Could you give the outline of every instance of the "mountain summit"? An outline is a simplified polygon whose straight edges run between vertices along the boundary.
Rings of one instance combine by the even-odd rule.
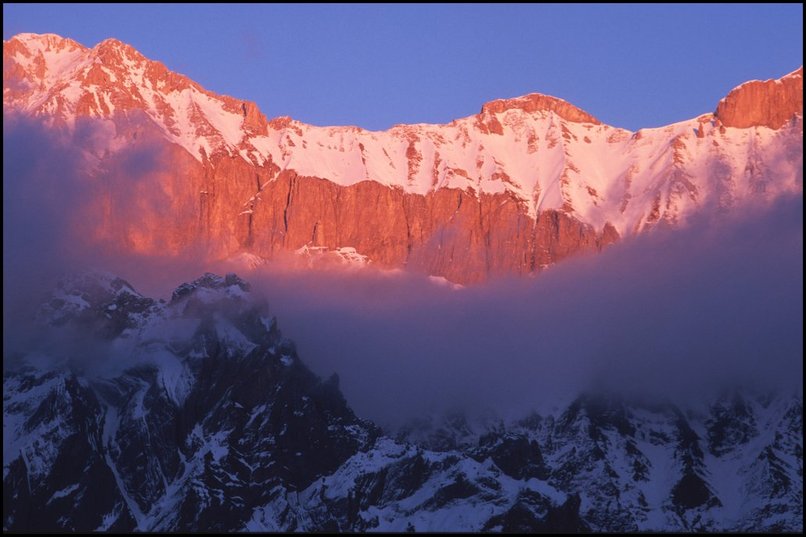
[[[476,114],[442,125],[400,125],[378,133],[354,127],[317,127],[286,118],[267,120],[254,103],[214,93],[113,38],[90,48],[54,35],[21,34],[4,42],[4,116],[14,119],[7,135],[14,136],[15,121],[39,121],[67,137],[88,160],[84,174],[100,178],[114,169],[125,175],[128,154],[139,149],[154,154],[157,169],[151,171],[162,197],[158,203],[147,203],[145,193],[102,192],[93,208],[97,229],[86,235],[103,238],[112,247],[145,253],[176,254],[201,246],[210,258],[227,258],[243,252],[266,258],[299,251],[349,251],[381,267],[406,267],[461,283],[476,282],[499,275],[532,273],[577,252],[597,250],[615,241],[662,224],[679,225],[695,214],[727,211],[746,204],[763,204],[781,195],[802,192],[802,69],[775,81],[745,83],[734,90],[710,113],[663,127],[632,132],[603,124],[593,116],[560,99],[538,94],[489,102]],[[121,218],[132,199],[138,200],[137,218]],[[112,190],[115,181],[97,182]]]

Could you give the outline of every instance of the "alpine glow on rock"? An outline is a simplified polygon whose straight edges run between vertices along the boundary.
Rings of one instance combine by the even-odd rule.
[[[245,253],[271,259],[285,252],[331,252],[388,268],[404,267],[464,284],[504,275],[534,273],[576,252],[591,251],[662,223],[682,222],[699,212],[715,213],[750,203],[766,203],[783,194],[802,192],[802,67],[776,81],[751,81],[734,89],[709,113],[668,126],[632,132],[602,124],[595,117],[558,98],[537,94],[485,103],[479,114],[441,125],[402,125],[377,133],[353,127],[313,127],[284,116],[268,121],[253,103],[215,94],[112,38],[91,49],[56,35],[22,34],[4,42],[4,113],[7,118],[36,118],[80,144],[87,160],[85,174],[98,177],[98,193],[90,209],[98,221],[91,234],[121,249],[164,255],[201,247],[211,260]],[[139,147],[153,153],[161,198],[157,204],[137,202],[145,193],[136,191],[122,198],[104,190],[104,177]],[[125,219],[130,203],[138,204],[136,217]]]

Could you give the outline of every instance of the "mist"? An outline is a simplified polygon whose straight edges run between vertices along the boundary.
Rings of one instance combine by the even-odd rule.
[[[688,396],[734,384],[776,386],[786,382],[802,391],[803,337],[803,197],[799,196],[699,219],[674,229],[660,229],[617,244],[596,255],[581,255],[555,265],[535,277],[494,281],[460,290],[405,271],[356,270],[334,271],[298,270],[276,262],[239,275],[252,284],[254,293],[267,299],[284,335],[294,340],[301,359],[319,375],[339,374],[342,391],[358,415],[390,424],[426,412],[458,408],[518,416],[533,409],[552,410],[588,388]],[[87,175],[85,157],[41,125],[15,121],[4,129],[4,357],[38,334],[26,332],[38,301],[63,271],[90,267],[113,271],[149,297],[169,296],[173,288],[208,271],[221,272],[233,269],[227,263],[210,263],[192,246],[183,256],[161,257],[130,254],[91,235],[91,204],[100,180],[123,207],[136,181],[146,193],[160,165],[160,147],[140,146],[124,151],[114,167],[100,177]],[[137,203],[164,204],[158,184],[152,196],[138,198]],[[103,135],[91,129],[78,133],[85,139]],[[135,209],[118,218],[137,219]]]
[[[756,213],[715,221],[698,221],[683,229],[661,230],[612,246],[601,254],[578,257],[559,264],[532,278],[494,281],[484,285],[455,290],[412,275],[320,274],[265,274],[249,278],[267,295],[284,333],[296,341],[301,357],[319,374],[339,373],[344,394],[360,414],[384,421],[422,412],[459,408],[494,411],[500,414],[522,415],[532,409],[553,410],[584,390],[599,389],[627,393],[687,397],[736,385],[750,385],[759,389],[776,388],[783,382],[802,390],[803,255],[802,198],[783,201]]]
[[[138,221],[138,207],[167,207],[167,198],[158,181],[163,168],[164,144],[144,139],[120,149],[109,163],[101,166],[99,158],[110,144],[111,131],[107,121],[77,120],[71,133],[40,120],[4,114],[3,131],[3,310],[4,356],[16,345],[25,346],[24,336],[37,337],[36,332],[29,334],[36,309],[52,290],[58,279],[66,273],[88,269],[105,270],[142,284],[141,292],[153,293],[178,284],[180,279],[195,276],[202,266],[203,254],[197,245],[190,245],[182,255],[159,257],[133,253],[115,239],[114,226],[123,226]],[[110,227],[99,232],[97,223],[103,218],[104,205],[97,202],[106,196],[114,212]]]

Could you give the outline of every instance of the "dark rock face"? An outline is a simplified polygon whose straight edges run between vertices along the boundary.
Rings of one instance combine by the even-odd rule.
[[[710,451],[717,455],[722,455],[744,444],[757,435],[757,426],[755,418],[742,397],[737,394],[723,404],[716,405],[712,410],[713,419],[708,422],[708,446]]]
[[[321,381],[299,362],[292,344],[280,336],[273,321],[262,316],[258,307],[243,300],[248,286],[234,275],[223,279],[209,274],[176,290],[170,305],[143,317],[139,305],[145,300],[132,290],[116,297],[108,292],[68,294],[87,298],[85,309],[57,319],[83,328],[85,318],[112,306],[145,334],[151,321],[195,324],[188,340],[172,342],[152,353],[153,341],[136,350],[147,359],[136,361],[116,374],[97,377],[86,371],[85,375],[26,372],[6,376],[6,389],[23,394],[49,387],[44,398],[4,401],[4,412],[27,417],[18,430],[23,434],[41,435],[7,467],[4,524],[8,529],[63,529],[78,530],[146,528],[145,518],[153,516],[153,527],[227,530],[243,526],[250,511],[245,507],[261,502],[276,485],[296,490],[308,487],[316,477],[332,472],[360,448],[366,448],[378,434],[375,427],[354,417],[333,381]],[[121,333],[105,327],[118,325],[117,318],[103,318],[97,334],[108,341]],[[28,457],[41,457],[48,470],[41,475],[32,472]],[[111,290],[116,281],[101,282],[94,288]]]
[[[687,510],[702,506],[714,501],[715,499],[706,483],[700,476],[693,472],[687,472],[679,482],[672,488],[672,502],[683,510]]]
[[[94,448],[101,440],[100,407],[96,396],[72,374],[38,376],[31,372],[23,372],[13,380],[30,385],[34,389],[50,385],[54,387],[38,405],[32,405],[26,410],[33,411],[25,424],[27,429],[44,431],[43,440],[57,442],[55,446],[41,445],[41,449],[57,448],[56,453],[49,453],[54,470],[34,478],[32,474],[37,475],[25,457],[20,457],[4,468],[4,528],[46,531],[58,528],[81,528],[92,529],[106,525],[110,529],[123,530],[133,527],[134,520],[130,517],[110,471],[101,455]],[[4,400],[4,412],[13,412],[19,409],[13,403],[7,405]],[[114,514],[109,524],[105,524],[104,516],[108,513]]]
[[[501,434],[490,433],[481,438],[479,442],[479,447],[473,455],[476,460],[482,461],[489,457],[506,475],[519,480],[527,480],[531,478],[546,479],[549,473],[545,465],[538,443],[534,440],[530,440],[527,435]]]
[[[44,338],[49,327],[82,334],[101,357],[52,355],[50,362],[34,357],[4,372],[4,530],[294,531],[449,530],[512,532],[682,530],[798,531],[802,529],[802,399],[731,394],[690,413],[668,403],[649,403],[598,395],[582,395],[556,416],[533,415],[508,425],[497,419],[482,422],[457,414],[410,424],[393,440],[374,425],[356,417],[339,391],[337,376],[322,381],[302,364],[292,342],[283,338],[263,305],[249,298],[249,286],[237,276],[207,275],[179,287],[168,304],[143,297],[122,280],[101,274],[65,280],[39,313]]]

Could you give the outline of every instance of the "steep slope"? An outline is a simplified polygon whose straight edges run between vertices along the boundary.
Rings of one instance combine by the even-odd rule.
[[[118,206],[149,197],[137,191],[123,197],[109,190],[97,200],[98,237],[116,246],[146,253],[176,253],[201,244],[213,259],[245,252],[268,258],[306,248],[333,250],[349,248],[384,268],[405,266],[459,282],[476,282],[496,275],[531,273],[577,252],[596,250],[618,239],[662,223],[675,224],[698,212],[723,211],[744,203],[762,203],[785,193],[802,192],[802,70],[768,83],[748,83],[736,89],[712,113],[665,127],[631,132],[601,124],[596,118],[560,99],[538,94],[486,103],[478,114],[443,125],[399,125],[380,133],[353,127],[314,127],[283,117],[267,121],[253,103],[213,94],[113,38],[90,49],[54,35],[22,34],[4,42],[4,116],[37,119],[64,130],[86,154],[94,177],[126,172],[126,156],[136,147],[154,155],[160,203],[139,202],[137,220],[120,219]]]
[[[265,307],[248,296],[248,285],[233,275],[222,278],[210,274],[177,288],[168,304],[143,297],[122,280],[104,275],[90,275],[66,281],[41,312],[41,322],[83,337],[73,353],[54,358],[55,363],[39,357],[40,369],[30,362],[4,379],[4,506],[5,529],[169,529],[173,528],[234,529],[242,526],[251,512],[248,506],[267,502],[282,490],[308,487],[319,475],[333,471],[360,448],[366,448],[377,434],[375,427],[356,418],[340,395],[335,377],[323,383],[298,361],[292,343],[279,335],[274,320],[265,316]],[[93,348],[103,355],[99,358],[86,356]]]
[[[802,396],[782,393],[762,397],[747,393],[723,394],[706,404],[627,400],[603,394],[582,395],[555,415],[533,415],[510,424],[493,418],[481,426],[460,417],[413,426],[393,440],[372,424],[356,417],[340,394],[336,376],[323,382],[307,369],[262,303],[251,296],[248,285],[235,275],[220,277],[210,274],[178,287],[168,303],[144,297],[121,279],[101,274],[87,274],[65,280],[39,312],[39,342],[56,342],[17,358],[4,369],[3,525],[5,530],[302,531],[426,530],[565,531],[705,530],[802,531]]]

